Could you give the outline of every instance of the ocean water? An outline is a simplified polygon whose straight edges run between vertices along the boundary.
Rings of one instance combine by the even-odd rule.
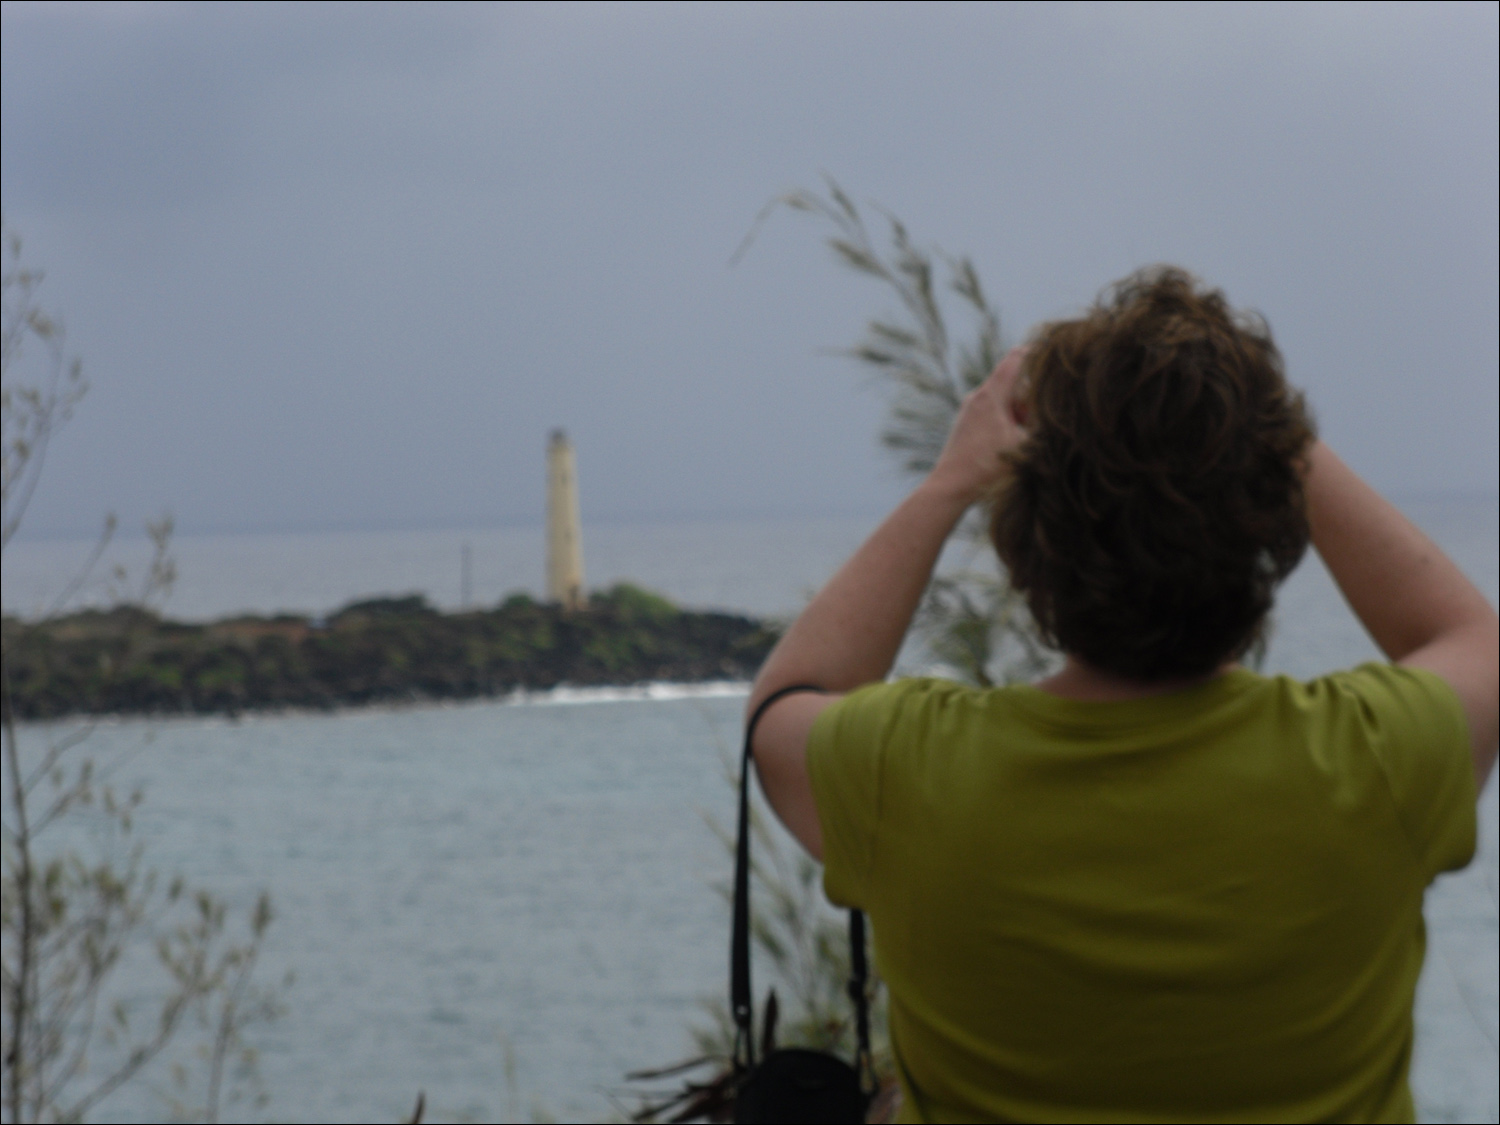
[[[727,988],[727,911],[716,889],[729,877],[729,856],[710,823],[728,824],[734,801],[726,770],[737,738],[742,688],[707,684],[687,691],[663,686],[611,693],[567,692],[521,701],[308,714],[99,722],[81,749],[105,766],[114,785],[145,791],[135,830],[152,866],[217,890],[243,915],[265,887],[277,906],[258,978],[269,983],[295,971],[281,1019],[249,1029],[270,1101],[262,1110],[230,1110],[225,1120],[397,1121],[424,1091],[428,1121],[620,1120],[631,1105],[621,1075],[691,1055],[690,1027],[709,1023],[702,1004]],[[192,618],[293,607],[320,613],[361,594],[423,590],[441,604],[457,604],[460,548],[468,542],[474,559],[473,602],[492,601],[506,590],[536,585],[540,534],[515,532],[182,539],[177,548],[182,577],[170,610]],[[1480,855],[1467,870],[1443,877],[1427,895],[1430,950],[1419,990],[1413,1083],[1423,1121],[1497,1120],[1497,798],[1494,778],[1481,799]],[[689,603],[790,615],[870,528],[869,519],[586,529],[591,582],[627,577]],[[1280,601],[1269,667],[1305,676],[1375,655],[1315,559],[1291,579]],[[1494,501],[1411,504],[1408,509],[1495,601],[1498,578]],[[6,609],[41,602],[76,544],[12,544],[4,576]],[[182,1054],[115,1096],[96,1120],[160,1121],[172,1062],[192,1062]],[[120,976],[127,1000],[146,1000],[158,986],[149,957],[129,961]],[[34,750],[70,725],[24,727],[22,738]],[[69,842],[103,847],[81,826]]]

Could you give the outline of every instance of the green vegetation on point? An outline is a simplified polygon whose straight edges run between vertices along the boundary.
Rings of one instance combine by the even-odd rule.
[[[621,685],[655,681],[692,682],[751,677],[778,637],[765,622],[725,613],[688,611],[636,586],[621,584],[593,596],[587,608],[572,612],[516,593],[494,608],[442,613],[420,596],[355,601],[322,621],[299,616],[239,617],[202,624],[175,623],[137,606],[87,610],[33,624],[6,615],[3,622],[7,670],[16,718],[33,721],[71,714],[238,713],[242,711],[502,696],[518,690],[543,690],[561,685]]]

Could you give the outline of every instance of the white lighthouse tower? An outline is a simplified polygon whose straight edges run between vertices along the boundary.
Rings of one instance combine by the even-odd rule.
[[[564,431],[558,428],[551,433],[548,449],[547,569],[548,598],[570,610],[582,608],[586,603],[581,545],[581,531],[574,450]]]

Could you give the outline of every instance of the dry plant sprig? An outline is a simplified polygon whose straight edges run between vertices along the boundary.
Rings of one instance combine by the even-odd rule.
[[[838,353],[856,359],[891,385],[890,421],[880,435],[882,443],[900,457],[903,469],[919,476],[932,469],[964,397],[988,376],[1005,352],[999,313],[989,302],[971,259],[920,249],[901,220],[877,207],[889,226],[890,250],[878,249],[855,202],[834,180],[826,177],[827,197],[802,189],[779,195],[764,207],[730,261],[737,262],[750,248],[763,225],[779,207],[812,214],[832,224],[836,231],[826,241],[839,261],[856,272],[883,282],[896,297],[902,312],[897,316],[881,315],[868,322],[863,340]],[[955,344],[940,297],[939,266],[947,268],[946,290],[958,296],[961,307],[974,322],[971,342]]]
[[[38,305],[37,294],[45,275],[21,264],[21,239],[7,224],[0,228],[4,242],[3,303],[0,307],[0,365],[8,375],[21,359],[29,342],[42,348],[40,377],[32,381],[14,385],[8,378],[0,389],[3,423],[0,427],[0,548],[9,543],[22,520],[38,482],[50,439],[69,419],[88,388],[79,359],[67,355],[65,327]]]

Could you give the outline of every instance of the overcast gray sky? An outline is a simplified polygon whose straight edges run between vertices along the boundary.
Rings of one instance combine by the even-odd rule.
[[[849,344],[888,298],[832,262],[815,220],[779,213],[737,267],[727,260],[768,198],[832,173],[855,197],[901,216],[921,243],[972,256],[1011,333],[1085,305],[1104,283],[1152,261],[1180,262],[1266,315],[1329,440],[1380,487],[1399,493],[1497,489],[1497,5],[1458,5],[347,5],[3,4],[0,196],[93,384],[76,420],[56,443],[27,525],[30,537],[85,532],[110,508],[128,522],[170,509],[182,530],[483,525],[540,518],[546,431],[564,424],[577,440],[585,520],[872,511],[896,497],[900,479],[875,443],[885,400],[850,363],[824,353]]]

